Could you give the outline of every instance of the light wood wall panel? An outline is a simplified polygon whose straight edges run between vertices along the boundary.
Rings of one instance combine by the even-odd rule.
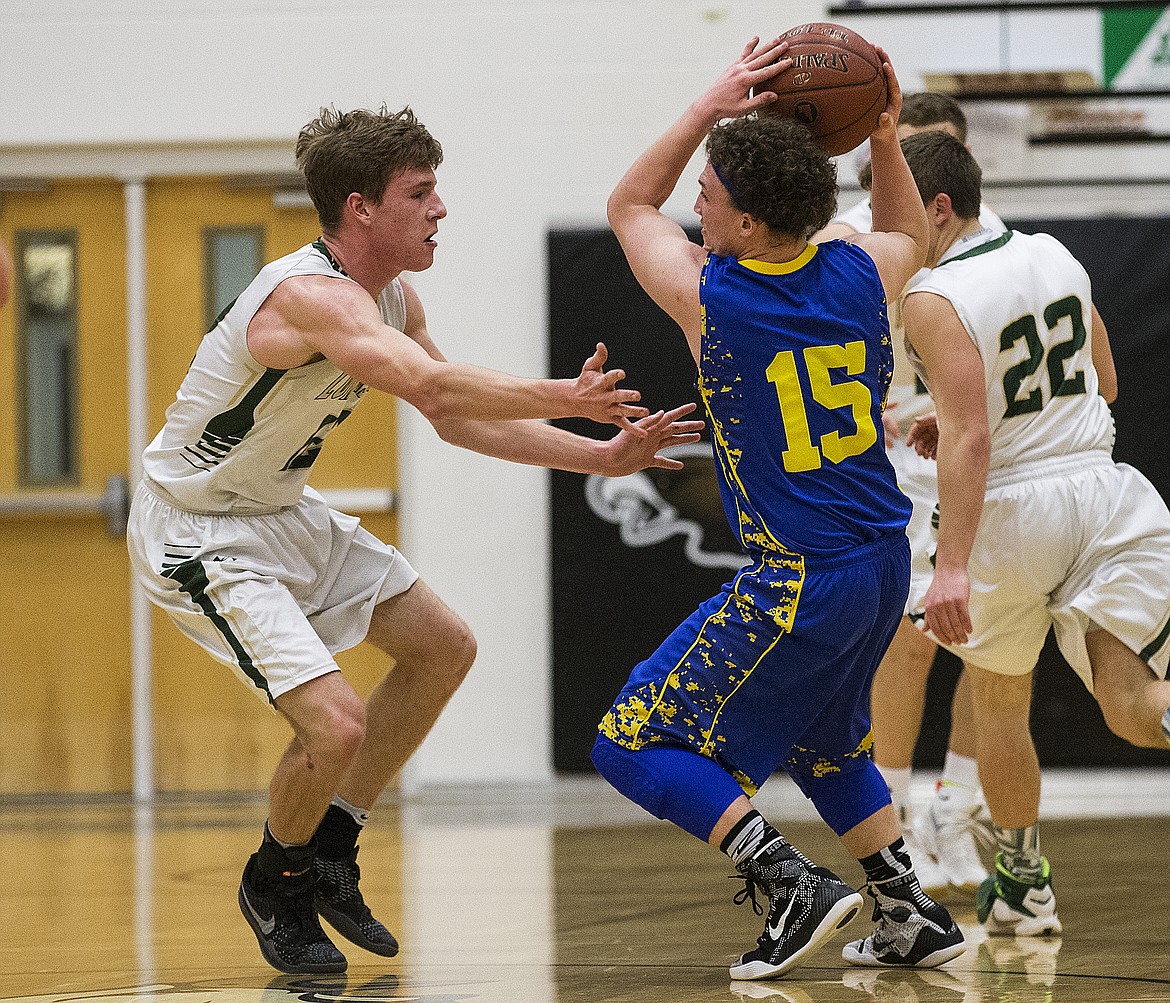
[[[32,792],[124,792],[130,790],[131,752],[128,561],[123,540],[108,537],[101,516],[61,518],[0,517],[0,643],[5,653],[0,680],[0,794]],[[108,476],[128,473],[125,349],[125,244],[122,187],[114,182],[75,182],[40,193],[7,193],[0,202],[0,238],[12,246],[16,229],[74,229],[78,232],[81,483],[74,490],[100,494]],[[149,435],[158,430],[204,331],[203,229],[209,226],[260,226],[266,233],[265,262],[316,238],[319,231],[311,208],[274,208],[271,189],[227,186],[218,178],[148,181],[147,189]],[[262,790],[291,733],[283,721],[155,610],[153,674],[157,784],[164,791]],[[395,487],[394,401],[372,391],[323,452],[311,481],[318,487]],[[17,493],[18,447],[14,394],[0,394],[0,494]],[[391,665],[387,658],[365,644],[339,658],[347,676],[364,695]],[[0,312],[0,386],[15,387],[15,309]],[[364,519],[371,531],[393,543],[398,529],[393,514],[377,514]]]

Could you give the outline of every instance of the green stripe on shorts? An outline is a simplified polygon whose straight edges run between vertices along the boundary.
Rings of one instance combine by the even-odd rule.
[[[1139,657],[1144,661],[1148,661],[1156,655],[1170,636],[1170,619],[1168,619],[1158,635],[1139,653]]]
[[[178,582],[183,590],[209,619],[223,637],[235,656],[238,665],[248,678],[273,702],[267,679],[256,667],[251,657],[235,634],[229,622],[221,615],[205,592],[210,584],[201,561],[191,560],[162,570],[163,575]]]

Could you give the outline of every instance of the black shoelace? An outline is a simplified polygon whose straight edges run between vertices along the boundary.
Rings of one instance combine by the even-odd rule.
[[[728,875],[731,880],[742,880],[745,886],[733,896],[733,904],[737,906],[742,905],[750,900],[753,912],[758,916],[764,915],[765,910],[758,902],[756,893],[758,888],[763,893],[763,887],[754,879],[743,874]]]

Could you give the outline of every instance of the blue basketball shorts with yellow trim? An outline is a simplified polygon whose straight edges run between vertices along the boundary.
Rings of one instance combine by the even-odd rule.
[[[909,583],[910,554],[906,536],[899,532],[830,559],[771,553],[762,554],[676,628],[650,657],[638,665],[598,728],[610,740],[633,751],[656,745],[689,748],[719,763],[751,796],[776,769],[786,769],[807,793],[807,780],[867,767],[872,740],[868,699],[873,676],[904,612]]]

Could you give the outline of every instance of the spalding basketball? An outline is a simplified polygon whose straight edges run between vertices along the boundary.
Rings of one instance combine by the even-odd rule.
[[[820,144],[833,156],[846,153],[860,145],[873,131],[887,103],[887,89],[881,58],[873,46],[853,30],[834,23],[808,23],[793,28],[779,37],[790,43],[786,55],[792,59],[792,65],[755,89],[757,93],[767,90],[776,93],[780,99],[762,109],[767,112],[794,119],[807,127]]]

